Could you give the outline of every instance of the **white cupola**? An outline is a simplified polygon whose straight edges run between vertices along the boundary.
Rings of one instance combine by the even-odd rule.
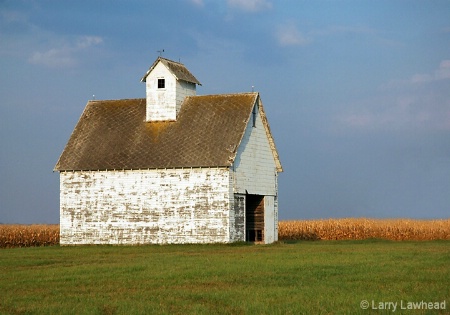
[[[162,57],[158,57],[146,74],[142,77],[141,82],[146,82],[146,122],[157,121],[175,121],[179,112],[185,96],[196,96],[196,84],[202,85],[190,72],[183,64]]]

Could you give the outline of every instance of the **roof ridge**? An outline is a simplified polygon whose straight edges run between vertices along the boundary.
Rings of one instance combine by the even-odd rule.
[[[209,97],[218,96],[216,97],[225,96],[244,95],[257,95],[260,93],[258,92],[239,92],[235,93],[231,93],[213,94],[198,95],[188,96],[186,97]],[[121,101],[140,100],[146,100],[146,98],[144,97],[137,97],[133,98],[113,99],[100,99],[88,100],[88,102],[93,102],[91,103],[100,102],[110,102]]]
[[[180,62],[178,62],[159,56],[141,79],[141,82],[146,82],[146,78],[156,66],[160,62],[174,75],[177,80],[182,80],[184,81],[201,85],[201,84],[198,80],[190,71],[185,65]]]
[[[177,63],[177,64],[185,66],[183,63],[172,60],[161,56],[159,56],[158,59],[162,59],[170,62]]]
[[[92,100],[87,101],[89,102],[108,102],[123,101],[140,100],[146,100],[146,98],[142,98],[142,97],[140,98],[132,98],[116,99],[110,99],[98,100],[99,99]]]
[[[187,96],[190,97],[209,97],[218,96],[216,97],[225,96],[244,95],[257,95],[260,93],[258,92],[238,92],[236,93],[231,93],[213,94],[207,94],[203,95]]]

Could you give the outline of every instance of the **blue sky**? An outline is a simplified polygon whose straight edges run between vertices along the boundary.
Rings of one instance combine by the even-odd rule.
[[[59,175],[52,170],[88,100],[93,99],[145,98],[145,86],[139,80],[164,48],[163,56],[184,63],[203,85],[198,88],[199,95],[251,91],[252,85],[261,95],[285,172],[279,176],[280,220],[343,217],[370,217],[449,218],[450,208],[450,1],[349,0],[345,1],[196,0],[162,1],[0,1],[0,193],[0,223],[59,223]]]

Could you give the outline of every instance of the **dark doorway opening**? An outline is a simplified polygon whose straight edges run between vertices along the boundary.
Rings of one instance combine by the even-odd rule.
[[[246,216],[246,242],[262,242],[264,239],[264,196],[258,195],[246,194],[246,206],[245,210]]]

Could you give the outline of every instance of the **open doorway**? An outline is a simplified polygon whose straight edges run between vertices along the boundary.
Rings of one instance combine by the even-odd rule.
[[[264,239],[264,196],[258,195],[247,194],[246,197],[245,213],[246,217],[246,242],[262,242]]]

